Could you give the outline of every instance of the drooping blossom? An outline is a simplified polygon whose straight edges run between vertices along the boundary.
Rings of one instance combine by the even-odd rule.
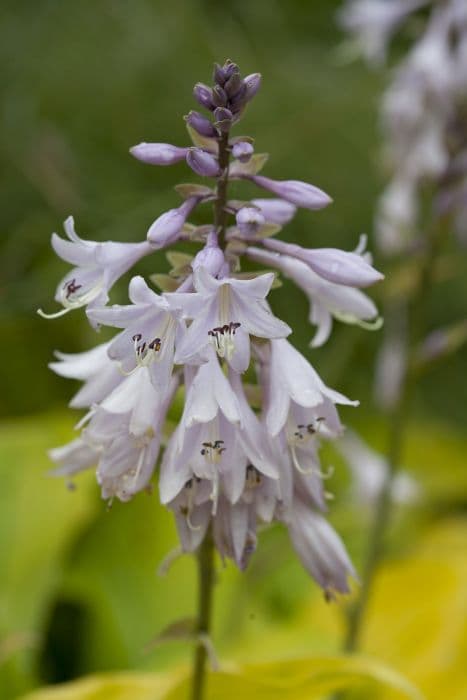
[[[309,322],[317,327],[316,333],[311,343],[311,347],[318,347],[324,344],[329,338],[332,328],[333,318],[346,323],[359,325],[367,329],[379,327],[380,323],[377,309],[373,301],[359,289],[345,285],[336,284],[325,279],[317,274],[307,265],[299,259],[254,247],[248,247],[246,253],[249,258],[258,262],[278,268],[284,275],[292,280],[307,296],[310,303]]]
[[[94,467],[103,498],[126,501],[150,487],[158,465],[158,499],[173,511],[183,551],[195,552],[206,537],[211,538],[222,558],[232,559],[244,570],[258,545],[258,524],[284,522],[300,559],[328,596],[349,591],[348,578],[355,574],[342,543],[325,518],[328,494],[323,484],[331,472],[320,464],[320,440],[336,440],[343,431],[336,405],[357,405],[326,385],[306,359],[287,341],[291,328],[273,314],[268,296],[277,275],[271,272],[241,271],[242,255],[293,278],[309,296],[320,345],[329,337],[332,317],[363,324],[377,315],[374,305],[358,288],[381,279],[363,248],[352,253],[331,249],[305,249],[273,239],[300,207],[314,210],[329,205],[331,198],[312,184],[291,180],[275,181],[257,174],[266,158],[255,153],[250,137],[232,138],[230,132],[261,85],[261,75],[254,73],[244,78],[231,60],[214,68],[214,86],[197,83],[193,95],[209,116],[191,110],[185,121],[194,145],[182,146],[143,142],[131,149],[131,154],[144,163],[163,166],[184,161],[198,176],[214,179],[214,187],[189,182],[176,187],[184,203],[158,216],[149,227],[146,242],[134,244],[90,243],[77,238],[70,218],[66,225],[70,243],[53,236],[53,245],[60,256],[77,266],[59,288],[59,296],[66,309],[87,305],[90,323],[118,329],[112,339],[90,351],[73,355],[59,354],[51,367],[60,375],[84,381],[71,406],[88,410],[78,424],[79,437],[49,453],[57,465],[55,472],[71,480],[81,471]],[[111,285],[145,255],[167,247],[181,240],[201,244],[196,253],[167,252],[171,271],[150,277],[162,292],[155,292],[144,278],[135,273],[129,285],[130,304],[106,306]],[[277,196],[239,202],[228,197],[229,178],[240,178]],[[188,221],[202,204],[214,205],[214,221],[199,225]],[[260,406],[251,404],[245,371],[261,397]],[[184,404],[175,427],[165,419],[182,399]]]
[[[64,223],[65,232],[69,240],[64,240],[54,233],[51,240],[52,246],[59,257],[75,266],[63,279],[58,285],[55,298],[64,308],[57,313],[47,314],[40,310],[39,313],[46,318],[54,318],[65,314],[72,310],[85,306],[91,308],[105,304],[108,299],[108,293],[114,283],[143,257],[151,252],[151,248],[146,242],[136,243],[105,242],[101,243],[82,239],[75,233],[74,220],[70,215]]]

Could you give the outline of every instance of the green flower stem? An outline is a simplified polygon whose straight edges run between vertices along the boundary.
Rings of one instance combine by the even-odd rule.
[[[363,568],[361,588],[356,603],[349,609],[347,630],[344,645],[345,652],[353,652],[358,648],[364,620],[367,610],[376,572],[384,553],[384,542],[392,514],[392,502],[391,497],[393,481],[402,459],[407,429],[411,395],[417,376],[415,357],[417,345],[424,336],[426,325],[427,299],[431,291],[437,261],[447,222],[445,219],[440,219],[427,237],[426,246],[418,279],[409,306],[409,331],[407,367],[401,383],[400,394],[388,417],[389,429],[387,457],[387,468],[384,481],[375,505],[373,520],[370,530],[366,558]]]
[[[198,637],[194,655],[191,700],[203,700],[206,682],[206,670],[208,655],[206,645],[203,640],[210,633],[212,612],[213,589],[215,580],[214,563],[214,543],[210,532],[208,532],[197,553],[198,577],[198,614],[196,626],[196,633]]]

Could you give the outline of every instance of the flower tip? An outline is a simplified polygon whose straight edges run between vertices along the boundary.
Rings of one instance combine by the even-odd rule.
[[[150,162],[151,149],[151,145],[145,142],[141,142],[133,146],[129,149],[129,153],[136,159],[142,162],[146,163]]]

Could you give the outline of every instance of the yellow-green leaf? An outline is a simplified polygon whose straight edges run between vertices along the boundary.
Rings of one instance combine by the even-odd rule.
[[[174,678],[172,674],[141,673],[115,673],[111,674],[100,674],[87,677],[71,683],[43,688],[24,696],[19,700],[163,700],[166,696],[169,689],[173,686]]]

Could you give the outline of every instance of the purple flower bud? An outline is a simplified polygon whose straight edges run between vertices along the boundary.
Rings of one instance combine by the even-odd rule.
[[[259,186],[274,193],[279,197],[299,207],[315,210],[323,208],[330,204],[332,200],[327,194],[318,188],[310,184],[293,180],[277,181],[258,175],[246,176]]]
[[[280,225],[285,225],[292,219],[296,212],[296,206],[284,200],[275,198],[268,199],[253,199],[251,203],[260,209],[268,223],[272,223]]]
[[[253,73],[244,78],[243,82],[246,87],[245,100],[249,101],[254,97],[260,88],[262,79],[261,74],[257,73]]]
[[[227,59],[223,67],[224,72],[227,80],[233,75],[239,73],[239,69],[236,63],[233,62],[229,59]]]
[[[201,176],[212,177],[216,177],[219,173],[219,167],[218,160],[211,154],[198,148],[189,148],[186,158],[187,164],[191,167],[194,172]]]
[[[201,135],[209,138],[218,136],[217,131],[209,119],[205,117],[198,112],[192,110],[185,118],[188,125],[192,127],[195,131]]]
[[[239,141],[234,144],[232,151],[232,155],[236,158],[241,162],[248,162],[250,159],[254,151],[252,144],[248,142],[244,141]]]
[[[170,210],[164,213],[156,219],[150,227],[147,233],[147,239],[154,249],[159,249],[167,246],[176,241],[179,237],[182,228],[187,218],[191,212],[196,206],[200,200],[200,197],[194,196],[187,199],[179,208]]]
[[[224,89],[228,96],[230,98],[234,97],[241,90],[243,83],[239,73],[235,73],[225,82]]]
[[[305,249],[299,246],[274,239],[265,239],[262,244],[268,248],[297,258],[308,264],[313,271],[321,277],[336,284],[357,287],[366,287],[384,278],[382,274],[371,266],[362,255],[333,248]]]
[[[198,83],[194,86],[193,93],[194,97],[200,105],[204,107],[209,110],[213,110],[215,105],[213,103],[213,93],[211,89],[206,85],[202,83]]]
[[[239,70],[237,65],[231,61],[227,60],[222,67],[216,63],[214,65],[214,71],[213,76],[214,82],[223,87],[226,82],[234,75],[239,74]]]
[[[240,88],[234,96],[230,98],[229,102],[229,106],[232,111],[236,112],[240,111],[245,104],[247,100],[246,98],[247,88],[244,82],[242,81]]]
[[[173,145],[164,143],[147,143],[143,142],[129,149],[131,154],[137,159],[145,163],[156,165],[171,165],[185,159],[187,154],[188,148],[177,147]]]
[[[241,233],[247,236],[255,234],[261,226],[265,223],[265,219],[260,210],[254,207],[243,207],[237,212],[236,217],[237,225]]]
[[[225,260],[224,254],[218,243],[217,235],[212,231],[207,237],[206,246],[200,251],[196,255],[192,263],[192,269],[195,270],[202,265],[211,275],[215,277],[219,275],[224,266]]]
[[[220,86],[216,85],[212,91],[212,100],[213,104],[217,107],[222,107],[226,106],[228,99],[226,92]]]
[[[217,107],[214,112],[215,124],[221,131],[228,132],[232,124],[233,116],[232,112],[228,109],[223,107]]]
[[[219,84],[217,85],[223,86],[227,79],[227,77],[223,67],[222,67],[217,63],[214,64],[213,79],[214,83]]]

